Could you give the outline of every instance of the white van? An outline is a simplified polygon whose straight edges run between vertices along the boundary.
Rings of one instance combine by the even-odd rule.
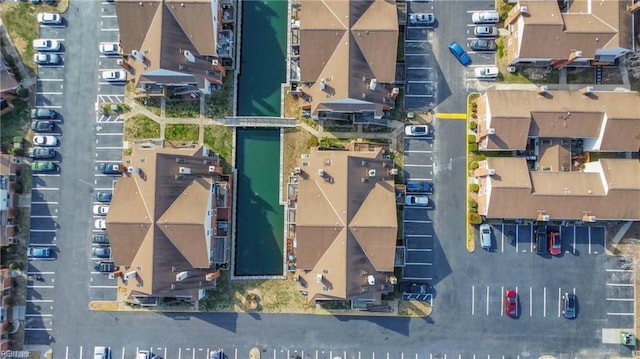
[[[473,23],[477,24],[490,23],[497,23],[499,20],[499,16],[498,12],[494,11],[482,11],[478,12],[474,12],[472,16],[472,19]]]

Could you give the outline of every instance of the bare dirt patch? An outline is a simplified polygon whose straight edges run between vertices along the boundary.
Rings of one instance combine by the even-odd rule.
[[[301,128],[289,128],[285,130],[284,141],[283,168],[283,172],[287,179],[288,174],[293,171],[296,166],[297,159],[303,154],[309,152],[310,147],[318,146],[318,139]],[[283,196],[286,196],[286,181],[283,181]]]

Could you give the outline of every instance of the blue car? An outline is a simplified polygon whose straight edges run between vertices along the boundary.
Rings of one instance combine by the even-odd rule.
[[[96,195],[96,201],[101,202],[110,202],[112,198],[112,193],[104,192],[97,192]]]
[[[452,41],[449,45],[448,47],[451,53],[465,66],[471,63],[471,59],[461,46],[456,42]]]
[[[102,174],[113,175],[121,175],[122,173],[121,169],[119,164],[111,163],[101,163],[99,166],[99,170]]]
[[[34,258],[50,258],[51,256],[51,252],[50,248],[46,247],[29,247],[28,250],[28,256]]]
[[[410,193],[411,192],[431,192],[432,190],[432,186],[431,182],[425,181],[408,181],[406,185],[406,191]]]

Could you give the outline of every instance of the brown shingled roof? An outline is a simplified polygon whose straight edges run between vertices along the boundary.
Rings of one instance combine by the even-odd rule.
[[[542,95],[534,91],[495,91],[491,90],[480,96],[478,100],[478,123],[479,133],[491,127],[496,133],[488,135],[487,149],[523,149],[526,144],[526,137],[571,138],[591,138],[600,142],[595,150],[606,151],[637,151],[640,147],[640,98],[636,92],[593,92],[587,96],[577,91],[549,91]]]
[[[478,212],[490,218],[534,219],[541,213],[548,215],[553,219],[582,220],[584,215],[593,215],[599,220],[640,220],[640,163],[636,160],[614,159],[604,159],[586,164],[584,172],[539,171],[529,172],[525,158],[509,158],[491,157],[481,163],[481,167],[489,168],[495,170],[495,175],[480,177],[481,189],[478,201]]]
[[[205,88],[205,80],[213,84],[219,84],[224,74],[224,68],[219,64],[214,66],[211,61],[217,57],[216,49],[218,29],[214,27],[213,17],[219,14],[212,9],[211,0],[122,0],[116,0],[116,11],[120,28],[120,39],[124,53],[130,54],[134,50],[139,51],[145,58],[144,64],[130,56],[126,62],[135,69],[133,73],[135,83],[146,82],[174,84],[178,83],[195,84],[200,88]],[[186,50],[191,52],[195,58],[195,62],[189,62],[184,54]]]
[[[296,208],[296,257],[297,273],[309,294],[309,300],[328,298],[352,298],[366,296],[379,299],[380,293],[384,291],[380,286],[386,282],[388,273],[393,272],[397,226],[395,210],[395,189],[392,178],[387,175],[392,166],[391,160],[383,160],[381,150],[357,152],[339,151],[320,151],[312,148],[310,156],[300,160],[301,173],[298,183],[298,192]],[[374,275],[377,285],[372,286],[367,283],[368,275]],[[370,177],[370,170],[375,170],[375,177]],[[321,168],[325,176],[318,175]],[[318,274],[322,278],[318,284]]]
[[[216,206],[211,189],[217,173],[211,173],[211,166],[217,166],[212,157],[203,156],[203,147],[192,149],[136,149],[125,164],[133,169],[117,181],[109,213],[106,219],[108,233],[115,265],[127,267],[125,272],[136,271],[136,278],[127,281],[128,296],[138,293],[157,296],[191,295],[195,300],[199,289],[214,286],[215,282],[205,282],[205,274],[216,271],[209,258],[213,246],[213,235],[206,233],[206,229],[215,227],[215,218],[208,212]],[[189,271],[189,278],[178,283],[174,267],[182,271]]]
[[[382,85],[395,82],[395,69],[398,33],[397,11],[395,1],[377,0],[355,1],[331,0],[327,1],[303,0],[300,15],[300,64],[302,81],[311,84],[301,89],[311,98],[311,111],[316,115],[318,106],[322,103],[339,102],[343,103],[347,100],[356,100],[373,104],[383,104],[390,91]],[[379,84],[374,91],[369,90],[370,79],[376,79]],[[320,89],[321,78],[326,80],[326,90]],[[375,106],[377,116],[382,116],[382,107]],[[330,104],[324,108],[331,108]]]

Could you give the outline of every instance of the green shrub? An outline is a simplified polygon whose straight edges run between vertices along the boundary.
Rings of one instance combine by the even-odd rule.
[[[469,151],[472,152],[477,152],[478,150],[478,144],[476,143],[470,143],[469,146]]]
[[[15,147],[10,150],[13,155],[16,156],[24,156],[25,151],[24,150],[23,148]]]
[[[470,129],[472,130],[476,130],[477,128],[477,123],[474,121],[470,121],[469,126]]]
[[[24,139],[22,136],[14,136],[13,139],[13,143],[23,143]]]
[[[14,192],[20,194],[23,192],[23,187],[21,183],[16,183],[18,182],[14,183],[11,186]]]
[[[470,224],[477,225],[482,223],[482,216],[477,213],[468,213],[468,220]]]
[[[469,185],[469,190],[472,192],[477,193],[479,190],[480,186],[478,184],[474,183]]]
[[[476,214],[477,212],[477,207],[470,207],[469,209],[469,213],[472,214]]]
[[[478,169],[479,165],[477,161],[473,161],[469,164],[469,168],[472,170]]]
[[[9,323],[6,325],[6,329],[8,333],[11,333],[15,328],[13,324],[11,323]]]
[[[26,88],[21,88],[23,87],[16,89],[16,94],[20,97],[27,97],[29,94],[29,90]]]
[[[476,118],[477,120],[477,113],[472,113],[471,117],[475,120]]]
[[[477,110],[477,102],[472,102],[471,104],[471,108],[475,110],[476,108]]]
[[[15,262],[11,262],[9,265],[9,268],[13,270],[16,270],[21,268],[21,265],[19,263]]]
[[[475,143],[476,141],[476,136],[471,134],[470,133],[467,137],[467,142],[470,143]]]
[[[469,199],[468,204],[469,208],[477,208],[478,204],[476,200],[474,199]]]
[[[486,155],[482,154],[476,156],[476,161],[482,161],[486,160]]]

